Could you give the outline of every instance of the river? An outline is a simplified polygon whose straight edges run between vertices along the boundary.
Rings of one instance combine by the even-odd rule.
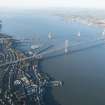
[[[40,62],[41,70],[48,73],[53,77],[58,80],[62,80],[64,83],[63,87],[59,88],[54,88],[53,91],[53,95],[55,100],[61,105],[105,105],[105,53],[105,45],[100,45],[102,46],[96,46],[92,48],[90,48],[65,55],[53,57],[49,59],[45,59]],[[39,37],[42,42],[44,42],[48,40],[48,32],[53,32],[54,34],[54,38],[59,42],[57,43],[62,43],[66,39],[71,40],[71,42],[82,41],[84,41],[88,39],[92,39],[100,37],[103,30],[102,28],[93,26],[89,26],[74,22],[66,22],[61,18],[60,17],[45,13],[40,13],[33,11],[26,11],[18,12],[20,11],[15,11],[13,12],[1,12],[0,19],[3,21],[2,32],[13,36],[15,38],[19,39],[23,38],[30,39],[35,38],[35,40],[39,39]],[[81,36],[80,39],[76,38],[78,36],[76,36],[78,32],[81,32]]]

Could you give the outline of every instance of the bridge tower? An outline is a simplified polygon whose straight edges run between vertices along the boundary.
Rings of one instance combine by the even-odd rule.
[[[69,41],[70,40],[65,40],[65,53],[67,54],[68,53]]]
[[[51,40],[52,38],[52,32],[49,32],[48,35],[48,39]]]
[[[2,29],[2,21],[0,19],[0,33]]]
[[[102,33],[103,36],[105,36],[105,28],[104,31]]]

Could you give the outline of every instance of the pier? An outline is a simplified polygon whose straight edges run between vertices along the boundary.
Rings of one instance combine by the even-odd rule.
[[[39,70],[38,63],[41,60],[48,59],[59,56],[60,55],[65,55],[74,53],[85,50],[89,48],[98,47],[96,46],[104,45],[105,43],[105,39],[104,35],[100,37],[96,38],[92,40],[81,41],[73,43],[70,42],[70,40],[66,40],[62,43],[58,45],[57,45],[51,41],[51,37],[49,41],[43,44],[37,45],[32,45],[27,53],[22,52],[12,46],[15,40],[12,37],[3,35],[4,34],[0,34],[0,43],[1,47],[0,54],[0,76],[0,91],[0,104],[3,105],[7,103],[9,104],[7,105],[22,105],[19,103],[23,102],[22,103],[26,102],[29,103],[34,103],[38,105],[43,105],[44,101],[43,98],[44,90],[48,89],[46,88],[57,87],[61,87],[63,84],[63,82],[50,79],[50,77],[44,73]],[[15,99],[12,98],[15,97]],[[29,104],[28,104],[26,105],[31,105]],[[4,97],[3,95],[4,93]],[[8,96],[8,100],[7,98]]]
[[[1,34],[0,38],[1,42],[0,41],[1,46],[0,55],[0,92],[0,105],[24,105],[22,104],[29,105],[35,105],[33,104],[39,105],[43,105],[44,103],[43,96],[46,89],[50,87],[57,87],[61,86],[61,82],[56,81],[52,81],[49,76],[39,70],[38,63],[40,59],[43,59],[42,55],[39,53],[41,53],[47,50],[52,47],[52,45],[42,46],[44,48],[39,49],[35,54],[36,48],[35,50],[31,56],[30,55],[26,55],[22,52],[12,47],[14,40],[13,41],[12,37],[6,36],[2,34]],[[9,42],[10,44],[11,43],[9,46],[8,45]],[[7,44],[4,42],[8,42]]]
[[[105,37],[103,36],[101,36],[101,37],[89,40],[83,41],[72,43],[68,40],[67,40],[63,43],[57,45],[49,41],[50,42],[47,42],[40,46],[36,48],[37,47],[30,48],[32,49],[28,52],[29,54],[29,56],[20,58],[20,59],[15,60],[7,61],[4,63],[0,63],[0,67],[7,65],[14,64],[16,64],[20,62],[27,61],[28,61],[32,59],[40,60],[47,59],[61,55],[68,54],[76,53],[76,52],[85,50],[89,48],[98,47],[96,46],[104,45],[105,43]],[[10,38],[1,38],[1,40],[5,40],[3,39],[7,40],[9,39],[10,42],[11,36]],[[8,46],[8,44],[4,43],[5,46]],[[0,55],[1,58],[4,57]]]

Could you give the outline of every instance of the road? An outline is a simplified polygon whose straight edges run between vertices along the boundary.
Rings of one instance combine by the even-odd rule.
[[[0,100],[1,104],[6,105],[14,105],[10,96],[9,95],[11,94],[8,94],[7,89],[9,89],[10,90],[12,86],[11,82],[12,83],[13,83],[14,69],[15,71],[14,67],[15,69],[15,64],[11,64],[13,65],[6,65],[2,67],[0,67],[1,79],[0,83],[1,81],[0,85],[1,83],[1,88],[2,92],[1,95],[4,94],[2,97],[1,99],[0,97]],[[1,52],[0,52],[2,60],[0,61],[7,62],[11,62],[15,60],[17,60],[17,58],[16,54],[13,49],[9,48],[11,49],[2,49],[5,51]]]

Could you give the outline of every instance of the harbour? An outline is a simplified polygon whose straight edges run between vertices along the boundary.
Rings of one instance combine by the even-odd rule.
[[[1,42],[0,43],[1,47],[0,54],[1,59],[0,60],[0,81],[0,104],[3,105],[24,105],[22,104],[29,105],[44,105],[45,103],[43,99],[45,92],[48,87],[54,87],[52,86],[58,87],[62,86],[62,82],[60,81],[55,81],[50,79],[50,76],[47,75],[40,71],[38,66],[39,58],[40,57],[33,56],[29,57],[24,54],[23,52],[19,51],[15,48],[12,46],[14,41],[11,36],[6,36],[5,34],[1,33],[0,34],[0,38]]]
[[[49,57],[45,56],[50,59],[43,59],[40,63],[39,65],[41,70],[47,73],[58,80],[64,81],[64,85],[60,88],[59,89],[55,88],[52,91],[54,99],[57,101],[57,105],[61,104],[62,105],[92,105],[96,105],[103,104],[105,103],[104,98],[104,83],[105,79],[104,74],[105,74],[104,69],[105,69],[104,62],[105,55],[104,40],[102,36],[103,29],[95,27],[92,27],[76,23],[66,23],[61,21],[60,18],[56,17],[48,16],[50,15],[45,16],[45,14],[39,15],[30,15],[34,17],[30,17],[28,13],[24,16],[19,14],[18,16],[13,14],[13,17],[9,16],[4,19],[3,20],[3,24],[2,31],[11,35],[17,39],[26,38],[30,38],[30,35],[32,38],[34,34],[37,37],[41,37],[41,42],[45,43],[43,42],[48,41],[48,35],[49,31],[54,32],[54,36],[57,41],[57,46],[61,43],[61,47],[57,47],[58,48],[64,47],[63,48],[62,52],[64,53],[65,41],[65,40],[69,39],[69,45],[72,46],[72,44],[80,43],[82,41],[83,44],[80,44],[77,46],[70,48],[71,53],[67,54],[63,54],[62,56],[55,56],[57,54],[59,55],[59,52],[55,53],[54,54],[52,50],[49,54],[50,48],[48,50],[49,56],[55,55],[53,56],[55,57]],[[79,31],[81,34],[79,38],[76,36]],[[55,105],[51,100],[47,105],[51,104],[51,103]],[[23,27],[24,25],[25,23],[25,25],[24,29],[18,27]],[[90,44],[88,40],[93,40]],[[47,51],[41,52],[42,53],[46,53],[47,56]],[[24,18],[24,23],[23,25],[22,22]],[[91,45],[96,47],[89,48],[91,47]],[[30,20],[30,22],[29,23],[26,21]],[[83,43],[86,41],[88,43]],[[96,38],[98,38],[98,42],[97,40]],[[76,39],[75,43],[74,39]],[[54,45],[56,45],[55,42]],[[22,49],[24,48],[23,46]],[[79,50],[82,49],[84,50]]]

